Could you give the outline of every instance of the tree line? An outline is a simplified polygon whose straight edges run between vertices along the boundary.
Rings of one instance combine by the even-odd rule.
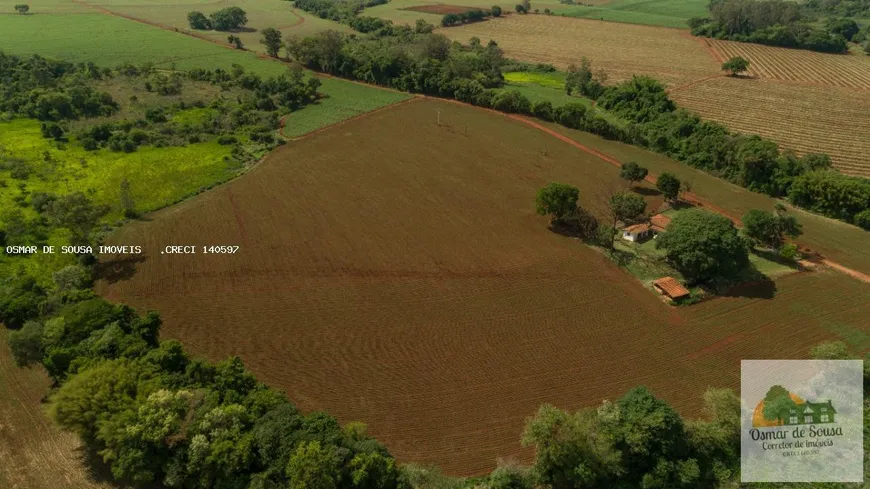
[[[693,35],[738,41],[835,53],[844,53],[848,51],[847,41],[852,41],[858,30],[857,24],[852,19],[831,19],[822,27],[817,26],[814,19],[806,15],[805,8],[795,2],[779,0],[711,0],[708,5],[709,17],[697,17],[687,20]]]
[[[485,46],[475,37],[468,45],[452,42],[443,35],[417,31],[405,25],[402,33],[379,38],[358,38],[331,31],[302,39],[294,38],[284,42],[290,56],[309,68],[339,76],[407,91],[449,98],[510,113],[526,114],[612,139],[648,148],[752,190],[776,197],[787,197],[795,205],[867,228],[867,210],[870,206],[870,180],[841,174],[832,169],[829,156],[821,154],[808,154],[800,158],[788,151],[781,151],[775,142],[756,136],[734,134],[721,124],[702,120],[698,115],[676,107],[661,83],[649,77],[637,76],[616,85],[604,86],[605,75],[593,73],[588,61],[569,69],[566,90],[589,96],[597,95],[597,105],[629,122],[624,125],[614,124],[579,102],[556,107],[547,101],[532,102],[518,91],[503,90],[504,81],[501,71],[507,62],[497,44],[492,40]]]

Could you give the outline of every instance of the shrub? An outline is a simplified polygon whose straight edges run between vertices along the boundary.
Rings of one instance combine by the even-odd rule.
[[[211,21],[201,12],[197,11],[191,11],[187,16],[188,23],[192,29],[203,30],[210,30],[212,27]]]
[[[494,17],[500,17],[502,13],[502,10],[500,6],[496,5],[494,6],[493,6],[491,10],[493,18]]]
[[[856,214],[854,218],[855,224],[863,229],[870,231],[870,209],[867,209]]]

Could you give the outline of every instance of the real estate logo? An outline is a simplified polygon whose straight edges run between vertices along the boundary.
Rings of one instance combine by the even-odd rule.
[[[863,482],[863,365],[862,361],[788,360],[752,360],[742,362],[741,400],[743,405],[741,443],[741,481],[746,482]]]

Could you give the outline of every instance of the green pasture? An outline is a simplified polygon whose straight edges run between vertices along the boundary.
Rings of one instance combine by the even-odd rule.
[[[532,0],[531,5],[532,10],[537,9],[542,16],[546,8],[558,15],[594,19],[600,19],[606,21],[680,28],[687,29],[686,20],[692,17],[708,15],[707,0],[577,0],[587,5],[574,5],[561,3],[557,0]],[[409,7],[438,4],[458,5],[470,7],[489,8],[497,4],[508,14],[513,12],[517,2],[507,3],[490,0],[472,0],[441,2],[426,0],[391,0],[389,3],[366,9],[364,14],[392,20],[397,23],[413,24],[415,20],[420,18],[437,25],[440,20],[440,15],[404,10]]]
[[[9,122],[0,123],[0,156],[23,160],[29,169],[29,174],[25,179],[12,178],[10,170],[0,170],[0,179],[5,187],[0,196],[0,210],[15,206],[14,198],[24,192],[47,192],[61,194],[81,191],[98,203],[110,205],[113,209],[108,218],[119,218],[121,213],[119,197],[121,181],[126,178],[130,184],[130,192],[138,211],[147,212],[174,203],[204,188],[229,179],[239,173],[240,165],[225,158],[229,156],[232,147],[212,142],[192,144],[182,147],[164,147],[142,146],[132,153],[116,152],[106,149],[86,151],[73,140],[60,147],[54,141],[43,138],[38,121],[30,119],[16,119]]]
[[[0,31],[5,34],[0,41],[0,49],[18,55],[38,54],[48,57],[76,62],[91,61],[104,66],[112,66],[127,62],[141,64],[149,61],[159,67],[186,70],[195,68],[228,69],[234,64],[239,64],[248,71],[267,76],[274,76],[286,71],[288,66],[277,61],[260,59],[251,53],[229,49],[182,34],[167,31],[125,19],[102,14],[60,15],[34,15],[25,16],[13,15],[0,15]],[[287,135],[294,137],[407,98],[409,95],[366,86],[339,79],[323,77],[321,91],[326,97],[320,102],[295,113]]]
[[[602,20],[612,22],[618,22],[680,28],[687,28],[686,21],[693,17],[703,17],[708,15],[706,0],[614,0],[603,4],[592,6],[570,5],[561,5],[553,11],[557,14],[563,14],[567,16]]]
[[[158,148],[144,145],[132,153],[114,152],[107,149],[87,151],[73,141],[61,147],[42,137],[39,122],[31,119],[17,119],[0,123],[0,160],[22,160],[28,169],[27,175],[13,178],[11,169],[0,169],[0,218],[17,209],[30,216],[36,213],[28,207],[21,207],[16,199],[38,192],[61,194],[81,192],[97,203],[108,205],[111,210],[105,222],[114,222],[121,218],[120,191],[122,180],[127,179],[132,199],[138,212],[147,212],[172,204],[215,184],[226,181],[239,174],[242,166],[228,159],[231,147],[210,142],[178,147]],[[38,254],[25,261],[0,258],[0,272],[11,273],[12,267],[23,267],[33,276],[42,281],[48,281],[50,272],[74,261],[74,256],[58,254]],[[49,238],[49,245],[61,246],[68,243],[65,231],[59,230]]]
[[[48,57],[74,62],[92,62],[105,66],[113,66],[127,62],[138,64],[149,62],[161,68],[184,70],[195,68],[228,68],[233,64],[239,64],[247,70],[266,76],[282,73],[287,68],[279,63],[260,59],[248,53],[224,48],[208,42],[178,33],[169,32],[129,20],[97,13],[74,15],[60,15],[40,14],[21,16],[0,16],[0,32],[4,33],[0,42],[0,49],[18,55],[38,54]]]
[[[285,120],[285,125],[281,134],[289,138],[298,137],[323,127],[351,118],[387,105],[411,98],[410,94],[379,89],[334,78],[321,77],[321,91],[326,94],[326,98],[290,114]]]

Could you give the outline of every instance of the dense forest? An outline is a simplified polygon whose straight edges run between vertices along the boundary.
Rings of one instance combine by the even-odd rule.
[[[832,53],[845,53],[848,49],[847,41],[859,41],[853,38],[858,31],[858,25],[851,19],[831,19],[822,27],[816,27],[814,15],[804,6],[792,1],[774,0],[711,0],[709,4],[710,17],[689,19],[688,23],[693,35],[778,46],[789,47]]]

